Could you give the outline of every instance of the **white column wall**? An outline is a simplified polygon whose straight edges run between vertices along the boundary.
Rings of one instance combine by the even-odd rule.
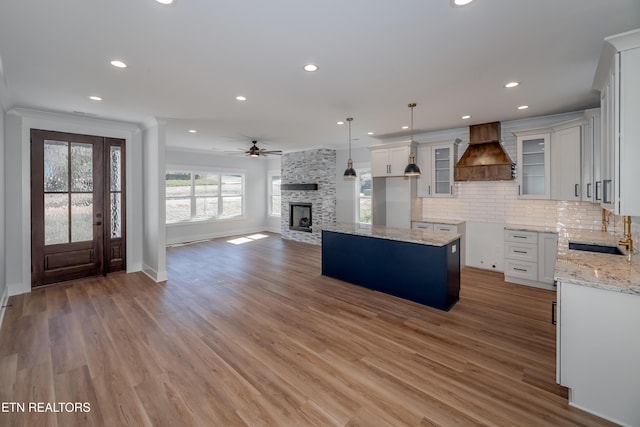
[[[164,187],[165,173],[165,122],[158,121],[147,126],[142,135],[143,155],[143,204],[144,220],[143,225],[144,229],[143,242],[143,271],[150,277],[158,282],[167,280],[166,263],[165,191]]]

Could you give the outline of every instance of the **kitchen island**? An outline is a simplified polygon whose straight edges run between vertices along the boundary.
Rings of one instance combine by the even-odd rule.
[[[365,226],[357,224],[338,224],[334,226],[324,226],[322,232],[322,274],[357,285],[447,311],[458,301],[460,285],[460,235],[455,233],[402,229],[379,226]]]

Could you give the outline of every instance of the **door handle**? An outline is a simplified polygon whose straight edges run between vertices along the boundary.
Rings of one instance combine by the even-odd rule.
[[[552,301],[552,318],[551,322],[554,326],[555,325],[557,324],[556,317],[556,311],[557,301]]]
[[[611,201],[608,196],[609,196],[608,191],[608,185],[613,181],[611,180],[603,180],[603,203],[608,204],[612,203],[611,202]]]
[[[587,198],[591,198],[591,187],[592,183],[587,183]]]
[[[599,190],[601,183],[601,181],[596,181],[595,186],[595,200],[600,202],[601,198],[599,195]]]
[[[103,222],[99,221],[93,224],[94,225],[100,226],[103,224],[101,223]]]
[[[575,197],[579,197],[578,190],[579,184],[575,184],[574,191]]]

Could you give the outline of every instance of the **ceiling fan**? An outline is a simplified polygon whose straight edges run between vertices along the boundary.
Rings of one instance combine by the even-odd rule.
[[[258,142],[254,140],[252,143],[253,145],[246,151],[244,151],[244,153],[251,157],[257,157],[271,155],[281,155],[283,151],[279,150],[270,150],[262,148],[258,148],[257,143]]]

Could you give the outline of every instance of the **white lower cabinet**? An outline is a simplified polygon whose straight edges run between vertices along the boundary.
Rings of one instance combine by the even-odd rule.
[[[466,232],[466,222],[459,222],[455,224],[450,224],[425,221],[412,221],[411,229],[420,229],[429,231],[446,232],[461,234],[460,243],[460,266],[462,267],[466,265],[466,240],[465,236]]]
[[[638,366],[640,359],[640,335],[637,328],[640,323],[640,295],[630,294],[559,281],[557,291],[557,327],[556,331],[557,347],[557,383],[569,388],[569,404],[624,426],[640,426],[640,370]]]
[[[504,243],[505,269],[505,281],[519,284],[548,289],[553,289],[553,277],[557,248],[557,234],[544,232],[515,230],[505,229]]]

